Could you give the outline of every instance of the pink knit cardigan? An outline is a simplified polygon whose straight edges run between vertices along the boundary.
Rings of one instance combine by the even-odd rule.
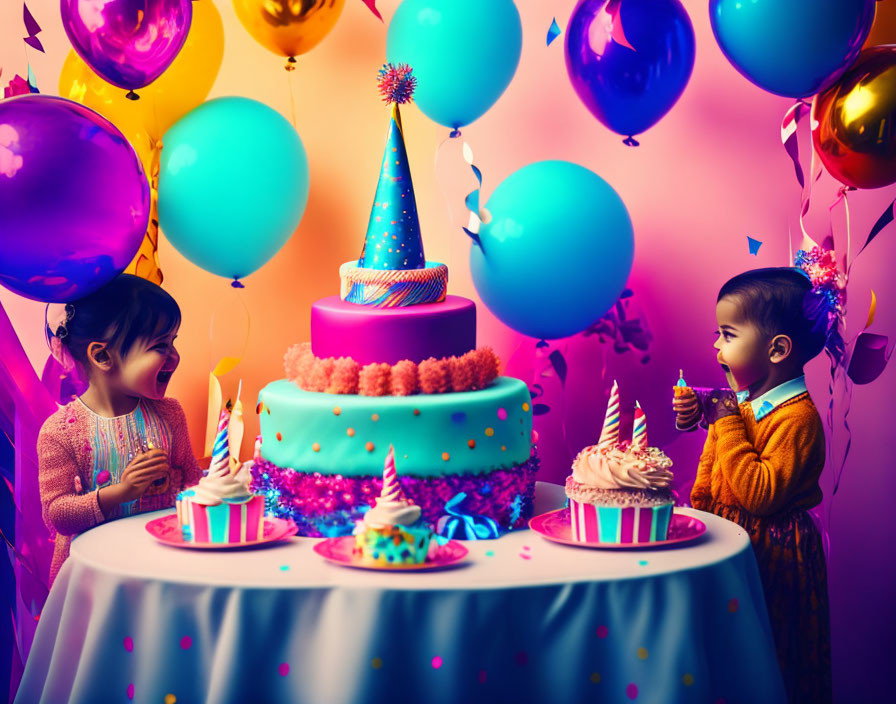
[[[73,536],[107,520],[100,508],[96,490],[82,492],[81,487],[91,487],[93,463],[90,436],[90,412],[77,400],[61,408],[46,420],[40,431],[37,444],[39,464],[39,481],[43,518],[56,539],[50,573],[51,585],[68,554]],[[169,488],[166,493],[145,497],[141,503],[141,511],[146,512],[174,506],[176,494],[184,488],[196,484],[202,474],[191,447],[185,415],[180,403],[174,399],[166,398],[159,401],[143,401],[145,407],[156,413],[167,426],[171,435]]]

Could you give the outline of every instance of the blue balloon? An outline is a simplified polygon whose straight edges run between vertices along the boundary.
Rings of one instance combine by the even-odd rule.
[[[710,0],[709,8],[712,28],[719,45],[731,64],[750,81],[769,92],[794,98],[810,96],[831,86],[854,61],[867,37],[874,19],[875,0],[748,0]]]
[[[621,2],[602,0],[580,0],[573,13],[567,31],[565,49],[567,73],[578,96],[595,117],[611,130],[629,137],[625,143],[637,144],[631,137],[651,127],[674,106],[688,82],[694,65],[695,49],[694,31],[687,13],[678,0],[625,0]]]
[[[387,33],[387,56],[389,62],[410,64],[418,80],[414,99],[424,114],[437,123],[455,129],[470,124],[488,110],[504,92],[514,75],[521,55],[522,31],[520,16],[512,0],[404,0],[393,16]]]
[[[612,187],[598,175],[580,165],[563,161],[544,161],[531,164],[512,174],[498,186],[486,204],[487,215],[480,231],[481,246],[471,247],[470,262],[474,284],[485,305],[503,322],[520,333],[542,339],[562,338],[578,333],[600,318],[617,300],[629,276],[634,254],[634,241],[632,224],[624,204]]]
[[[300,222],[307,202],[309,187],[308,160],[302,143],[293,126],[276,111],[257,101],[238,96],[208,101],[183,117],[164,135],[160,174],[158,203],[160,227],[174,247],[199,267],[227,278],[243,278],[265,264],[288,240]]]

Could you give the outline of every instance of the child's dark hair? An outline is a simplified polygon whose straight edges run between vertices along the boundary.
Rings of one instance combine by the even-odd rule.
[[[52,332],[69,349],[73,358],[83,364],[87,364],[87,349],[90,343],[96,341],[106,342],[124,358],[138,340],[150,340],[164,335],[179,326],[181,319],[180,308],[171,295],[154,283],[130,274],[121,274],[93,293],[66,304],[66,322]]]
[[[724,284],[719,292],[717,301],[727,297],[736,299],[746,320],[756,325],[762,333],[770,338],[780,334],[790,337],[795,349],[796,357],[802,365],[821,353],[827,340],[827,329],[808,317],[806,310],[807,295],[812,291],[812,285],[808,277],[799,269],[787,267],[774,267],[747,271],[732,278]]]

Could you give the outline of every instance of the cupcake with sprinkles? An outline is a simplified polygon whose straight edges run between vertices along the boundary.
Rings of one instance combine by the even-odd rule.
[[[431,527],[421,519],[421,509],[406,497],[398,481],[395,465],[394,450],[391,444],[384,465],[382,490],[374,505],[356,525],[354,553],[366,564],[386,566],[399,565],[415,565],[425,562],[433,534]]]
[[[600,438],[597,444],[583,449],[575,459],[565,487],[569,503],[572,538],[578,542],[601,543],[645,543],[666,539],[675,497],[670,489],[672,461],[658,448],[648,446],[646,415],[636,402],[632,439],[629,444],[619,440],[619,387],[614,380]]]

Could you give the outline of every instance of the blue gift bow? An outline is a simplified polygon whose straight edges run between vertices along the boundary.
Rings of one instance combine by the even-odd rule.
[[[459,492],[446,503],[445,508],[447,515],[442,516],[437,523],[437,532],[440,537],[448,540],[456,538],[460,540],[485,540],[500,537],[497,522],[489,517],[477,514],[467,514],[460,510],[460,505],[467,497],[466,492]]]

